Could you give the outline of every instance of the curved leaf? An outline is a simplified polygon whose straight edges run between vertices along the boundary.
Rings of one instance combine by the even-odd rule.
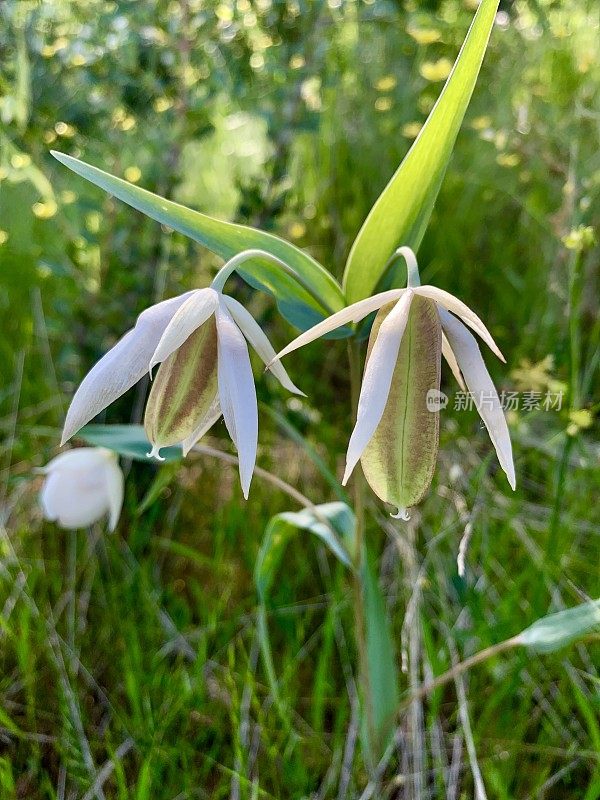
[[[71,156],[51,150],[56,159],[80,176],[153,219],[193,239],[224,259],[229,259],[243,250],[262,249],[280,258],[297,271],[313,287],[315,294],[323,300],[321,306],[293,278],[265,260],[251,259],[238,271],[251,285],[274,295],[283,316],[298,327],[311,326],[315,318],[319,320],[342,308],[344,304],[342,289],[332,275],[312,257],[290,243],[272,234],[253,228],[216,219],[159,196]]]
[[[482,0],[451,73],[438,100],[410,150],[371,210],[353,244],[345,269],[343,285],[347,302],[351,304],[371,295],[382,277],[388,260],[399,245],[407,245],[417,251],[431,215],[457,135],[473,91],[494,22],[499,0]]]

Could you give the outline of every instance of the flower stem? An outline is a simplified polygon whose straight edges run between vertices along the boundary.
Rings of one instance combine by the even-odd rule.
[[[363,580],[365,567],[366,551],[364,539],[365,525],[364,478],[359,464],[354,471],[352,481],[354,509],[356,521],[353,581],[355,634],[359,663],[359,681],[361,700],[366,716],[366,720],[369,734],[368,741],[373,743],[375,730],[371,697],[371,685],[367,650],[365,601]],[[357,414],[361,380],[361,356],[359,343],[355,341],[348,341],[348,355],[350,367],[352,413],[355,421]]]
[[[295,280],[314,301],[329,315],[335,312],[319,295],[314,289],[309,282],[305,280],[301,274],[281,259],[265,251],[258,249],[249,249],[237,254],[223,265],[213,280],[211,286],[217,291],[222,292],[225,284],[227,280],[231,275],[244,262],[253,259],[268,261],[275,265]]]

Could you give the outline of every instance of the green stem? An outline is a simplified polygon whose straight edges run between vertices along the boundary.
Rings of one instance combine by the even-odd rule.
[[[212,282],[211,287],[217,291],[222,292],[226,282],[233,272],[237,270],[240,265],[247,260],[256,259],[265,260],[271,262],[294,279],[325,312],[330,315],[335,312],[320,296],[314,289],[309,282],[304,279],[302,275],[284,261],[273,255],[265,251],[258,249],[250,249],[239,253],[228,261],[219,271]]]
[[[365,710],[370,743],[375,741],[375,730],[371,697],[371,690],[366,637],[366,619],[363,575],[365,568],[366,551],[364,539],[365,525],[364,480],[360,465],[356,466],[352,479],[354,510],[356,521],[353,581],[355,625],[355,633],[359,662],[359,684],[361,692],[361,701]],[[351,398],[353,419],[356,420],[360,393],[361,377],[361,356],[359,342],[349,341],[348,346],[351,386]]]

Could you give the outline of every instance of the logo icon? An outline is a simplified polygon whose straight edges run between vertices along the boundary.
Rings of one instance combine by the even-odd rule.
[[[447,406],[448,402],[448,396],[444,393],[436,389],[431,389],[427,391],[426,400],[426,407],[429,412],[434,413],[439,411]]]

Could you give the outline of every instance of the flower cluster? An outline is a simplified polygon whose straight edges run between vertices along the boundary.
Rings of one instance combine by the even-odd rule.
[[[399,515],[420,499],[430,482],[432,470],[428,465],[419,479],[418,492],[399,488],[394,476],[422,473],[421,463],[434,464],[437,447],[437,413],[434,427],[406,401],[410,392],[439,392],[441,358],[443,354],[462,389],[468,389],[486,427],[512,489],[516,486],[510,439],[501,404],[470,328],[504,361],[503,356],[480,318],[460,300],[439,288],[420,285],[415,254],[406,246],[398,251],[408,262],[408,287],[383,292],[346,307],[303,333],[277,354],[261,328],[241,303],[223,293],[225,280],[248,253],[242,253],[223,267],[210,287],[191,291],[152,306],[140,314],[134,327],[92,368],[76,391],[66,417],[62,445],[94,417],[158,365],[146,406],[144,425],[151,447],[149,455],[160,459],[160,448],[180,443],[184,456],[221,416],[237,449],[242,492],[247,499],[256,459],[258,432],[257,399],[247,342],[285,388],[292,393],[301,394],[281,364],[279,359],[317,338],[377,312],[372,328],[355,425],[348,446],[343,484],[347,482],[359,459],[369,484],[383,501],[397,506]],[[115,527],[122,501],[122,475],[114,458],[101,449],[84,448],[61,455],[47,466],[48,477],[41,496],[46,516],[67,527],[79,527],[109,513],[111,529]],[[62,498],[74,490],[80,498],[66,513],[62,509]],[[395,436],[399,419],[403,422],[402,432]]]

